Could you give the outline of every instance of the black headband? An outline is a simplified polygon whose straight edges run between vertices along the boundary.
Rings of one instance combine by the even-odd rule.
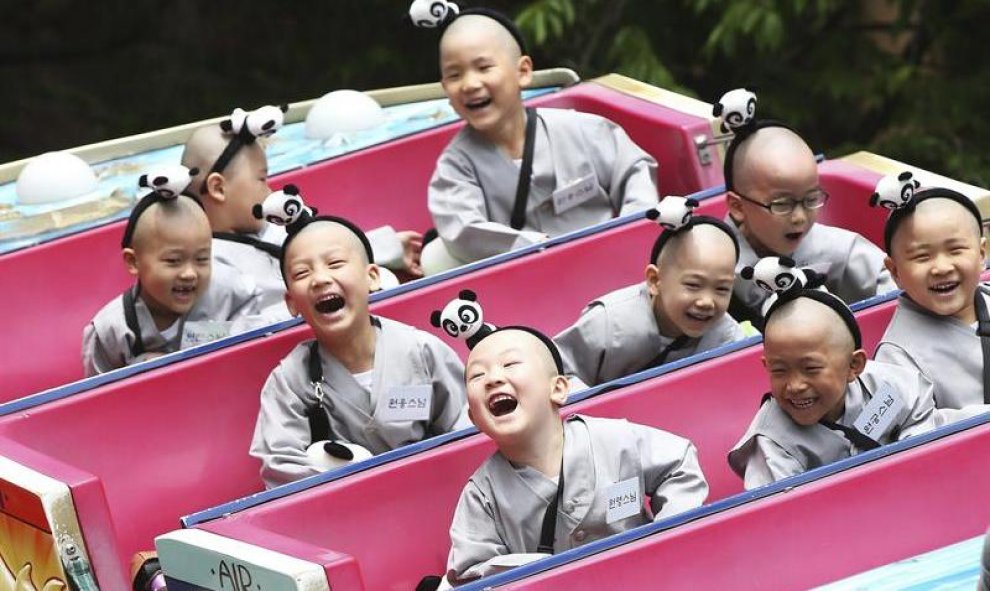
[[[536,337],[543,343],[550,353],[553,359],[558,374],[564,374],[562,357],[555,343],[547,336],[538,330],[527,326],[519,325],[511,325],[497,328],[485,334],[474,343],[474,347],[486,338],[496,333],[511,330],[516,330],[528,333]]]
[[[735,234],[729,226],[723,221],[713,217],[707,216],[692,216],[690,220],[682,226],[674,230],[665,230],[659,235],[655,241],[651,252],[649,264],[656,264],[659,256],[666,244],[675,237],[685,233],[697,226],[702,225],[711,225],[725,232],[731,239],[735,249],[737,263],[740,256],[740,248],[738,240]]]
[[[273,117],[271,112],[266,113],[262,123],[253,130],[250,119],[260,113],[265,113],[266,109],[273,111],[277,109],[283,113],[287,112],[288,105],[281,105],[277,107],[270,106],[262,107],[253,111],[246,112],[241,109],[235,109],[230,118],[224,120],[219,123],[222,131],[227,134],[234,133],[232,138],[206,174],[199,189],[200,193],[205,193],[207,189],[207,179],[210,174],[223,172],[241,149],[245,146],[254,144],[259,137],[271,135],[280,129],[283,123],[282,115],[275,113],[278,117]],[[233,133],[235,116],[244,118],[239,120],[240,128]]]
[[[363,247],[369,263],[374,263],[374,253],[370,242],[365,233],[354,223],[344,218],[328,215],[311,216],[305,211],[296,222],[286,226],[287,235],[284,241],[280,252],[279,261],[283,279],[287,283],[285,272],[285,258],[290,242],[305,228],[312,223],[323,222],[332,222],[343,226],[353,233],[359,240]]]
[[[977,223],[978,230],[981,236],[983,232],[983,220],[981,214],[974,201],[954,190],[938,187],[933,187],[916,192],[910,200],[903,206],[891,211],[884,228],[884,247],[889,256],[892,251],[892,240],[899,227],[905,220],[913,215],[919,203],[930,199],[941,198],[956,202],[961,205],[972,214]]]
[[[727,191],[735,191],[736,189],[734,182],[734,160],[736,151],[751,137],[758,131],[762,129],[777,127],[789,130],[797,134],[797,131],[788,125],[782,122],[773,120],[757,120],[755,119],[746,125],[736,128],[735,133],[726,150],[725,158],[723,164],[723,175]]]
[[[862,349],[862,335],[857,322],[851,310],[842,300],[828,292],[816,289],[793,289],[781,293],[765,314],[764,326],[769,325],[770,318],[779,309],[789,303],[801,298],[811,299],[823,304],[830,308],[838,314],[846,326],[853,338],[855,349]]]
[[[122,248],[130,248],[133,240],[133,236],[136,230],[137,224],[141,216],[148,208],[157,203],[161,203],[165,206],[184,196],[195,202],[200,208],[205,210],[200,200],[195,196],[186,191],[171,197],[165,197],[155,191],[151,191],[141,198],[130,213],[122,240],[121,244]]]
[[[415,26],[431,28],[435,27],[439,29],[442,37],[451,23],[461,16],[472,15],[484,16],[494,20],[509,32],[518,45],[522,55],[528,55],[528,47],[521,32],[513,20],[503,13],[493,9],[483,7],[471,8],[460,10],[441,7],[431,8],[432,16],[441,18],[442,20],[430,22],[413,22]],[[448,1],[443,4],[453,4]]]

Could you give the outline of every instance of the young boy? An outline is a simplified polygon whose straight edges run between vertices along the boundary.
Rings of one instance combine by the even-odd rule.
[[[728,219],[739,236],[741,248],[737,271],[767,256],[789,256],[800,267],[808,267],[825,276],[827,289],[849,304],[895,289],[895,285],[884,266],[884,254],[879,248],[854,232],[817,223],[818,209],[825,205],[828,195],[820,186],[816,162],[811,149],[795,132],[778,124],[763,121],[754,132],[736,136],[726,153],[724,172],[727,187]],[[751,282],[737,282],[729,311],[738,321],[749,320],[758,326],[762,318],[759,310],[769,294]]]
[[[252,276],[261,289],[263,296],[262,306],[273,318],[288,317],[284,304],[284,285],[278,263],[285,232],[283,228],[254,217],[252,209],[269,195],[267,156],[260,142],[240,143],[233,157],[220,158],[234,139],[217,124],[197,129],[185,144],[182,160],[183,165],[201,170],[192,183],[198,189],[213,230],[215,260],[222,265]],[[371,232],[373,251],[387,256],[382,263],[415,277],[423,275],[418,262],[423,239],[420,234],[411,231],[395,232],[387,226]],[[391,286],[399,282],[386,271]]]
[[[262,477],[269,488],[320,472],[305,452],[313,439],[308,416],[314,411],[325,414],[337,439],[364,447],[375,454],[469,425],[466,414],[462,364],[453,350],[434,336],[394,321],[369,315],[368,294],[379,286],[379,268],[371,262],[371,247],[363,233],[351,223],[336,217],[308,218],[289,226],[281,267],[286,287],[285,302],[292,315],[300,315],[315,332],[315,341],[302,342],[273,370],[261,393],[261,405],[250,453],[262,461]],[[418,410],[398,412],[394,408],[413,400],[420,402]],[[313,355],[318,355],[319,362],[312,365]]]
[[[876,351],[875,359],[917,369],[934,383],[934,397],[940,424],[990,411],[990,384],[987,377],[990,351],[990,289],[979,282],[986,255],[986,239],[982,237],[982,223],[979,211],[971,200],[955,191],[934,187],[917,193],[905,207],[894,211],[888,219],[885,230],[886,264],[896,282],[905,292],[898,298],[898,307]]]
[[[576,375],[588,385],[595,385],[744,338],[744,331],[732,317],[726,314],[732,292],[739,246],[731,229],[724,222],[700,215],[676,231],[663,231],[655,242],[645,273],[646,281],[614,291],[590,303],[576,323],[555,337],[567,372]]]
[[[764,402],[746,433],[728,455],[730,466],[744,479],[745,489],[751,489],[935,428],[932,382],[914,370],[878,362],[868,362],[862,347],[860,331],[851,311],[839,300],[826,292],[800,289],[784,293],[768,310],[765,329],[763,362],[770,376],[771,397]]]
[[[454,109],[466,124],[441,154],[428,190],[428,205],[440,238],[425,245],[423,256],[424,271],[428,274],[532,244],[621,215],[653,207],[657,203],[656,162],[630,140],[620,127],[598,116],[560,109],[525,109],[519,90],[531,82],[533,66],[518,30],[507,17],[482,9],[463,11],[447,26],[440,43],[441,84]]]
[[[528,553],[555,553],[700,506],[707,498],[708,488],[691,441],[660,430],[619,420],[574,415],[562,421],[558,411],[568,395],[568,386],[557,350],[548,338],[526,327],[508,327],[496,330],[476,344],[469,357],[466,372],[470,418],[481,432],[493,439],[499,449],[472,476],[461,494],[450,530],[452,545],[448,560],[447,581],[457,584],[524,562]],[[644,508],[644,495],[649,498],[649,509]]]
[[[137,278],[137,283],[101,309],[84,331],[82,350],[85,375],[92,376],[233,333],[233,320],[246,320],[258,312],[260,293],[253,283],[226,269],[212,268],[210,226],[202,207],[196,199],[183,194],[173,198],[164,198],[152,191],[138,202],[129,219],[122,244],[124,261],[129,273]]]

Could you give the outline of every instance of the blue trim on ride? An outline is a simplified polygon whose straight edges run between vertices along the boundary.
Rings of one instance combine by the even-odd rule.
[[[301,318],[293,318],[209,343],[115,370],[0,404],[0,417],[32,408],[51,401],[61,399],[122,379],[250,340],[256,337],[270,334],[302,324]],[[371,294],[368,303],[378,302],[499,264],[590,236],[610,229],[633,223],[645,218],[645,212],[636,212],[559,236],[540,243],[464,265],[432,276],[419,279],[385,290]],[[701,202],[724,193],[724,187],[715,187],[690,195]]]
[[[514,582],[587,557],[648,537],[684,524],[741,506],[755,500],[768,498],[817,481],[844,471],[870,463],[985,424],[990,424],[990,412],[941,427],[927,433],[893,443],[799,474],[753,490],[737,494],[693,510],[653,523],[644,525],[504,572],[486,577],[457,588],[464,591],[480,591]]]

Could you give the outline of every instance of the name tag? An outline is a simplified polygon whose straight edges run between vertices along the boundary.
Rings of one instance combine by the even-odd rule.
[[[377,403],[376,414],[379,419],[384,422],[394,422],[425,421],[430,419],[432,400],[432,385],[397,386],[390,388],[386,396]]]
[[[643,506],[643,502],[640,495],[639,478],[635,477],[610,485],[606,491],[607,525],[639,514]]]
[[[854,428],[864,434],[878,441],[883,434],[887,433],[905,406],[904,400],[893,392],[892,388],[888,383],[883,382],[858,417],[854,422]]]
[[[552,196],[555,213],[559,215],[593,198],[598,192],[598,188],[595,174],[591,173],[555,191]]]
[[[184,349],[198,345],[227,337],[230,333],[231,321],[193,321],[184,323],[180,348]]]

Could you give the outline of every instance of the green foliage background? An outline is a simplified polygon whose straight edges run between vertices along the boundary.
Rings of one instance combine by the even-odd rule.
[[[784,119],[801,130],[815,149],[834,156],[865,148],[976,184],[990,187],[990,122],[983,109],[990,100],[990,60],[983,37],[990,22],[990,3],[985,0],[485,0],[483,4],[514,14],[533,45],[537,67],[568,66],[587,78],[614,71],[711,101],[736,86],[756,87],[763,116]],[[288,1],[112,0],[97,3],[68,0],[7,0],[0,27],[0,113],[0,162],[228,113],[234,107],[312,98],[338,88],[368,89],[436,80],[436,33],[413,29],[404,19],[407,0],[292,0]]]

